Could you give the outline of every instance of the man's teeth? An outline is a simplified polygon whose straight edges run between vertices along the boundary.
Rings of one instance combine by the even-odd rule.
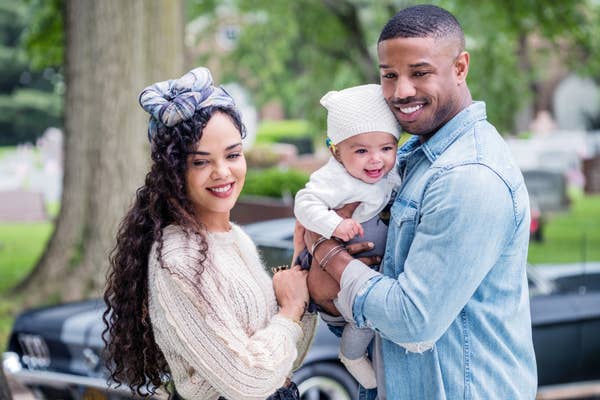
[[[411,107],[406,107],[402,108],[401,106],[400,110],[402,113],[409,114],[414,112],[422,108],[423,106],[422,104]]]
[[[229,184],[227,185],[222,187],[216,188],[210,188],[211,191],[220,193],[228,191],[231,187],[233,185]]]

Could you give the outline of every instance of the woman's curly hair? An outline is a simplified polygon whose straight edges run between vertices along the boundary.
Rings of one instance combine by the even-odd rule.
[[[111,379],[119,385],[124,384],[141,396],[152,394],[170,379],[170,371],[164,356],[154,339],[148,308],[148,258],[152,246],[156,241],[158,262],[164,268],[161,252],[163,243],[162,230],[167,226],[173,224],[183,227],[184,231],[197,237],[200,244],[200,261],[196,275],[199,280],[208,251],[203,225],[195,217],[194,208],[186,195],[185,177],[188,152],[194,150],[207,123],[215,112],[227,114],[244,138],[245,130],[238,112],[233,108],[221,106],[210,106],[196,111],[193,117],[170,128],[162,126],[151,142],[152,167],[146,176],[144,185],[137,190],[134,202],[119,226],[115,246],[110,255],[110,265],[104,297],[107,308],[103,315],[105,327],[102,337],[105,344],[105,356]]]

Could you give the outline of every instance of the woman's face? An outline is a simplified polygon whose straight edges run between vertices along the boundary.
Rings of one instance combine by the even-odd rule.
[[[227,114],[218,112],[213,115],[204,129],[201,137],[196,146],[195,151],[189,154],[187,160],[186,183],[187,196],[193,204],[200,221],[210,230],[219,230],[228,227],[230,213],[242,189],[245,180],[246,170],[246,163],[242,150],[242,141],[240,132]]]

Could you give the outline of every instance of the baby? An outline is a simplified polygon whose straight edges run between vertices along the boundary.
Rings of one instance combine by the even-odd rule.
[[[358,256],[383,255],[387,230],[387,220],[384,211],[400,182],[395,163],[400,127],[384,99],[380,85],[370,84],[329,92],[319,100],[328,111],[327,120],[327,144],[332,156],[326,165],[314,172],[305,187],[296,194],[294,210],[296,217],[304,227],[327,238],[334,237],[346,242],[353,240],[359,242],[369,241],[375,243],[375,250]],[[373,337],[373,331],[367,328],[357,328],[353,321],[347,321],[344,327],[340,347],[340,360],[364,388],[376,388],[375,373],[367,355],[367,348]],[[334,210],[353,202],[360,202],[350,218],[342,218]],[[299,258],[307,260],[306,251]],[[310,265],[310,261],[305,261],[303,266]]]

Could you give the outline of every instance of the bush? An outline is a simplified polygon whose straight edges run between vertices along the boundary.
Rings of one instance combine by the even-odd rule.
[[[30,89],[19,89],[8,95],[0,95],[0,131],[2,134],[0,137],[0,146],[13,145],[29,142],[34,144],[36,139],[42,135],[46,128],[53,126],[62,126],[62,100],[60,96],[53,93],[49,93]]]
[[[280,142],[282,137],[296,138],[307,137],[311,137],[310,128],[310,124],[305,120],[279,120],[275,121],[262,121],[258,127],[256,141],[258,143],[271,143]]]
[[[256,144],[281,143],[288,143],[296,146],[299,154],[313,153],[314,147],[313,142],[315,137],[311,132],[311,126],[307,120],[281,120],[279,121],[262,121],[258,128],[256,139]]]
[[[242,195],[263,196],[277,198],[282,198],[289,195],[294,196],[301,189],[302,189],[308,180],[309,176],[307,173],[295,170],[284,170],[277,168],[270,168],[261,170],[253,169],[248,171]]]

